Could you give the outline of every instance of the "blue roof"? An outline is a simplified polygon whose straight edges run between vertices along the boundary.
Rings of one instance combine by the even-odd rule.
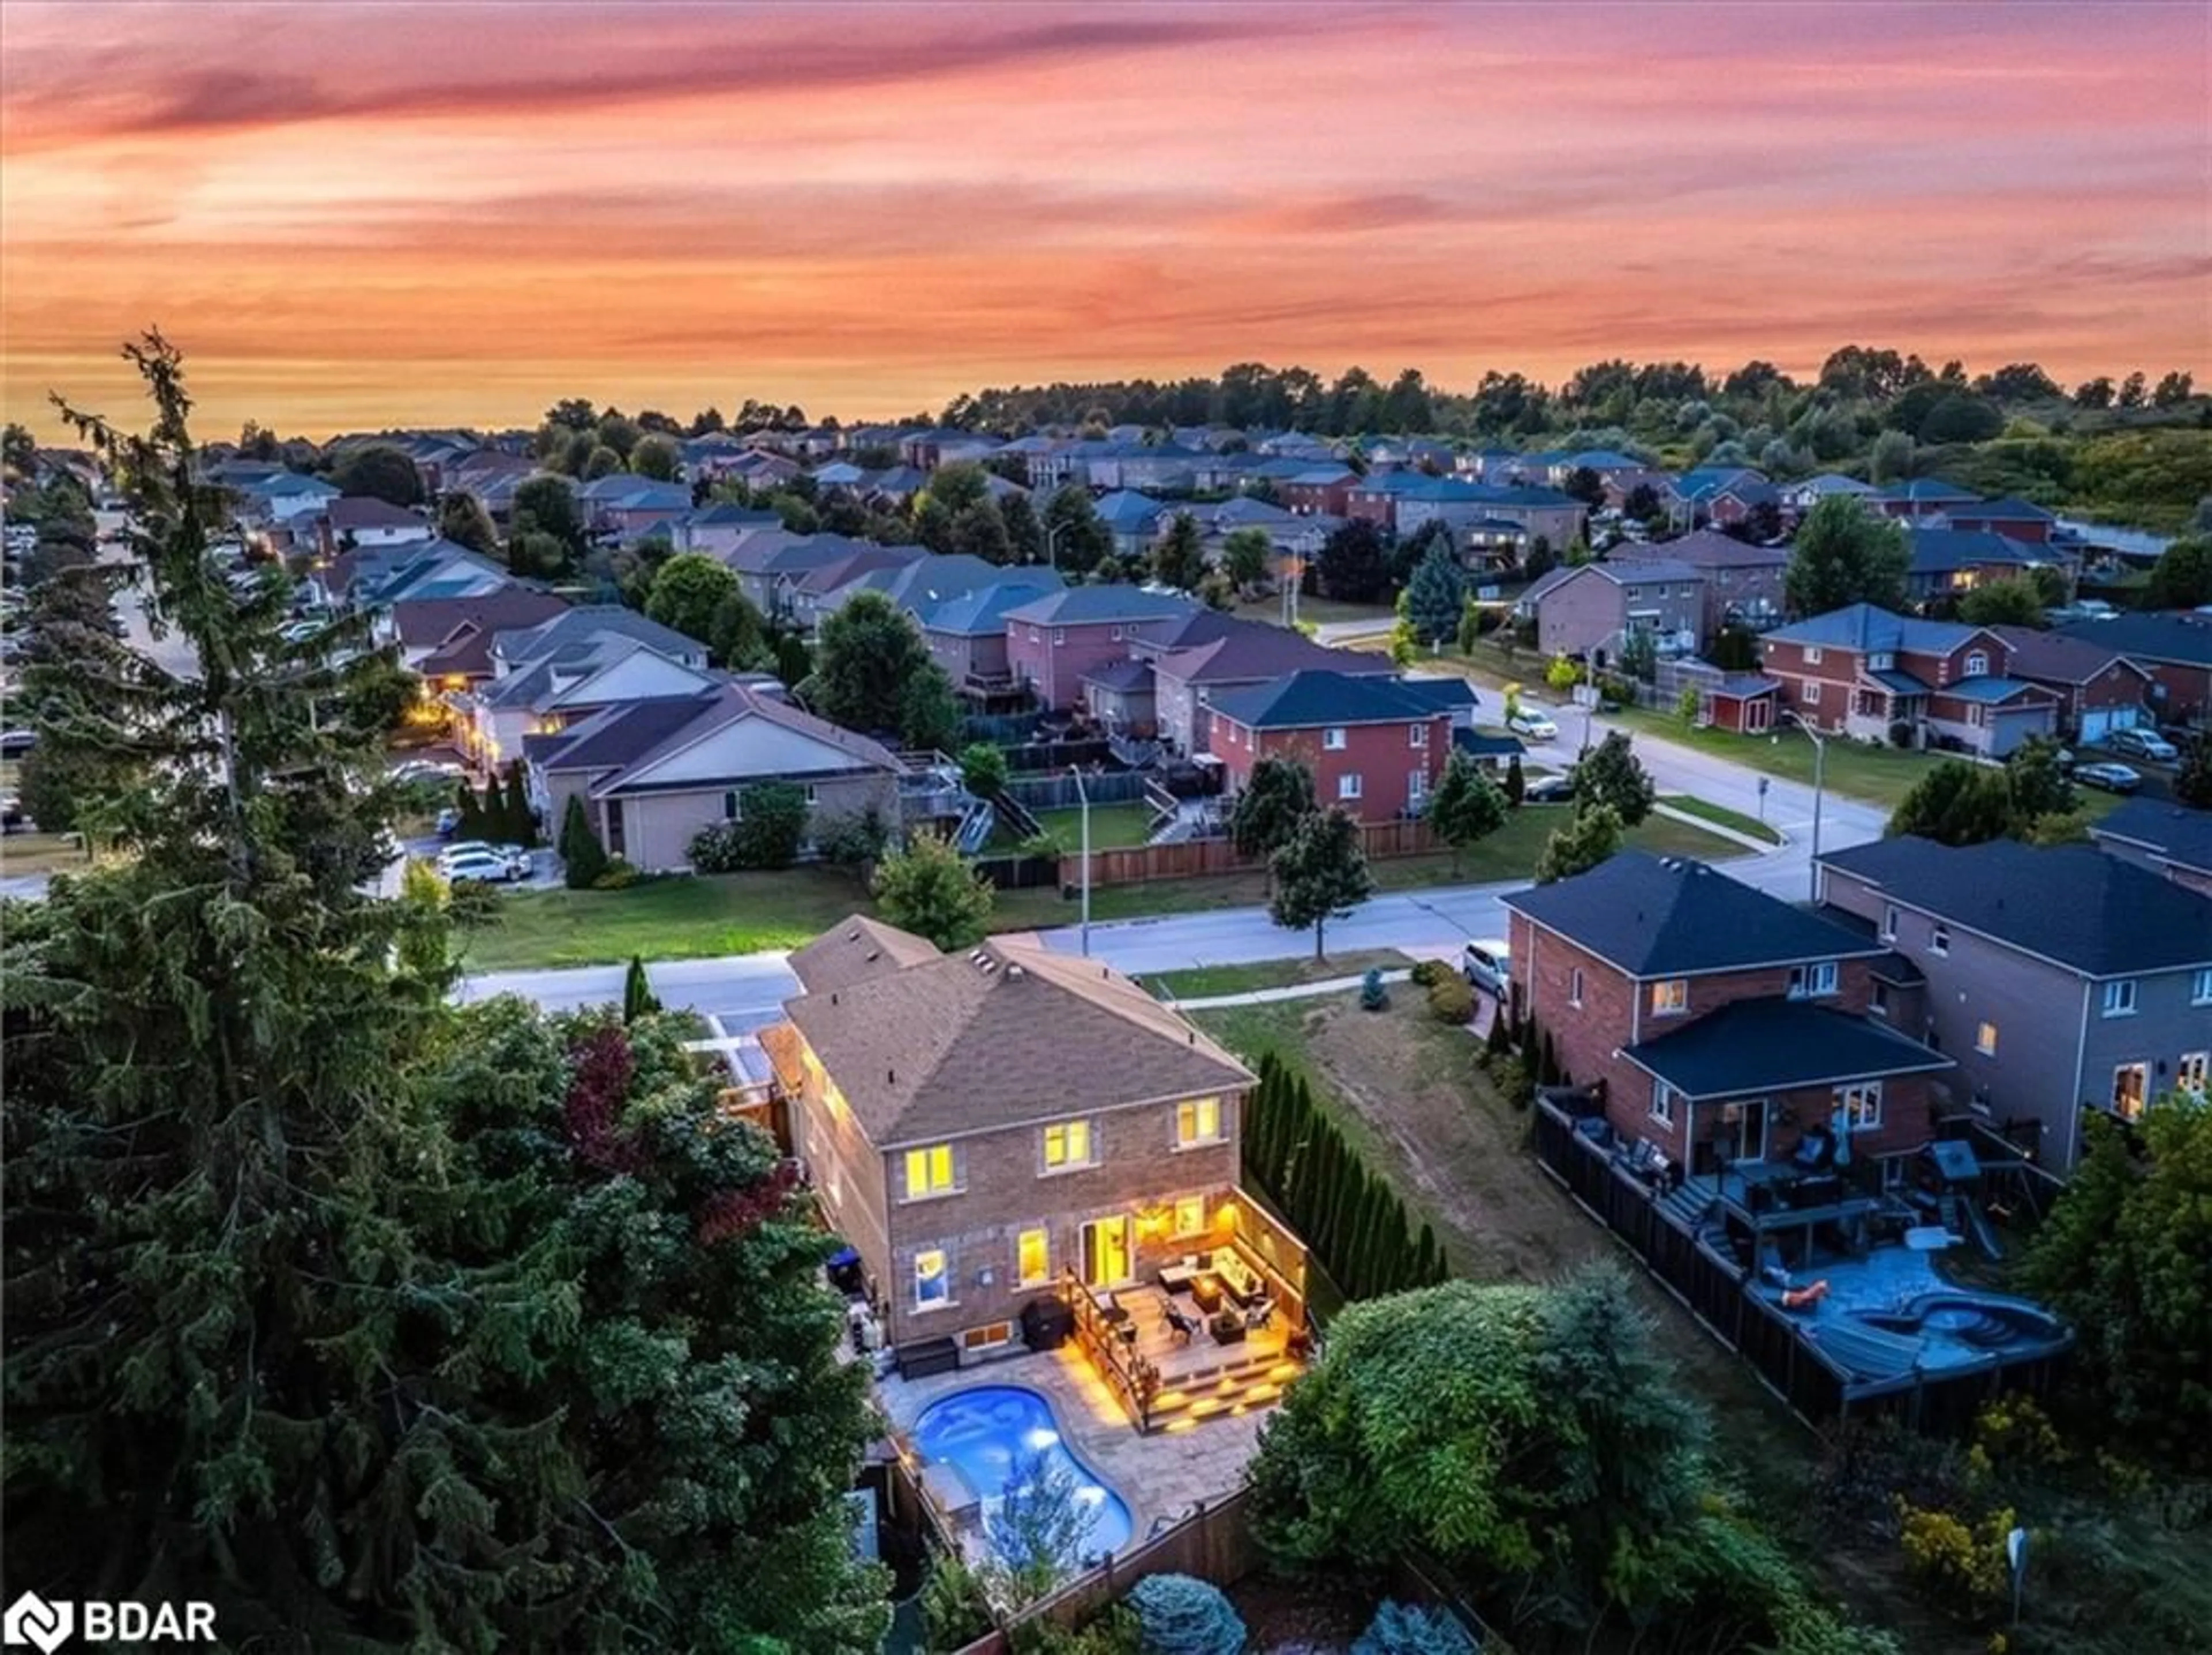
[[[2051,523],[2057,520],[2054,514],[2039,506],[2014,496],[2005,496],[1996,500],[1978,502],[1969,505],[1961,503],[1954,508],[1951,515],[1974,520],[1979,520]]]
[[[2212,812],[2191,810],[2160,800],[2137,798],[2128,800],[2089,827],[2093,837],[2100,840],[2108,838],[2145,848],[2157,859],[2188,869],[2212,873]]]
[[[2008,678],[1981,676],[1958,679],[1942,687],[1942,693],[1959,699],[1987,703],[2001,703],[2039,687],[2024,681]]]
[[[1972,566],[1996,563],[2025,566],[2038,561],[2030,551],[1990,531],[1942,528],[1921,528],[1908,530],[1910,553],[1909,572],[1917,575],[1945,573]]]
[[[1382,678],[1355,677],[1334,671],[1316,669],[1292,672],[1273,682],[1217,696],[1210,705],[1214,715],[1249,727],[1262,729],[1407,721],[1431,716],[1448,708],[1434,696],[1412,691],[1405,682]]]
[[[1977,498],[1972,491],[1938,478],[1913,479],[1883,490],[1880,497],[1887,500],[1923,503],[1933,501],[1972,502]]]
[[[1141,493],[1131,490],[1117,490],[1105,495],[1097,502],[1095,508],[1100,519],[1114,528],[1125,530],[1140,529],[1157,520],[1167,509],[1162,502]]]
[[[1892,669],[1869,670],[1867,676],[1893,693],[1904,696],[1924,696],[1929,693],[1929,686],[1911,674]]]
[[[1026,624],[1058,625],[1146,621],[1184,617],[1200,611],[1201,606],[1193,600],[1178,595],[1148,592],[1135,586],[1117,583],[1079,586],[1044,596],[1007,611],[1007,618]]]
[[[1714,693],[1729,698],[1738,699],[1754,697],[1777,691],[1782,687],[1778,680],[1759,675],[1730,675],[1722,678],[1714,687]]]
[[[2033,847],[2008,838],[1962,848],[1906,835],[1823,855],[1821,863],[1868,881],[1886,896],[2094,978],[2212,964],[2212,898],[2088,845]]]
[[[1046,581],[1010,580],[1006,582],[980,587],[919,606],[916,619],[926,630],[960,636],[978,636],[1004,633],[1006,612],[1053,589]]]
[[[2166,661],[2212,667],[2212,617],[2179,613],[2129,612],[2102,620],[2083,622],[2055,630],[2058,635],[2085,639],[2137,660]]]
[[[1767,640],[1849,649],[1863,653],[1911,651],[1948,654],[1982,630],[1969,625],[1903,617],[1869,604],[1860,603],[1813,617],[1765,634]]]
[[[692,526],[766,526],[781,525],[780,514],[772,510],[753,508],[726,502],[720,502],[694,512],[687,520]]]
[[[1692,1099],[1805,1088],[1865,1078],[1941,1070],[1954,1067],[1952,1060],[1895,1031],[1885,1024],[1803,1001],[1775,997],[1735,1001],[1655,1039],[1628,1047],[1621,1055]]]
[[[1625,850],[1585,873],[1503,897],[1502,903],[1638,977],[1666,977],[1881,952],[1884,950],[1826,919],[1806,912],[1693,860],[1657,856]]]
[[[1454,731],[1454,746],[1476,758],[1504,758],[1522,756],[1526,751],[1525,746],[1516,736],[1480,733],[1472,730],[1462,728]]]

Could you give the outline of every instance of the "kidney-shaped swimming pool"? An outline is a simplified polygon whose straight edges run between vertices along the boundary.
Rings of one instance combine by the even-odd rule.
[[[915,1421],[912,1435],[916,1450],[927,1459],[951,1464],[968,1481],[988,1512],[1004,1494],[1020,1457],[1042,1452],[1048,1464],[1066,1469],[1074,1478],[1079,1499],[1093,1512],[1093,1520],[1079,1549],[1085,1556],[1125,1551],[1133,1536],[1133,1521],[1124,1500],[1067,1448],[1049,1402],[1040,1393],[1024,1387],[996,1385],[959,1390],[928,1405]]]

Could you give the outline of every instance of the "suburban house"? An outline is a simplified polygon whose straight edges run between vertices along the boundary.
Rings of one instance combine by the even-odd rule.
[[[1782,490],[1783,504],[1791,512],[1802,517],[1825,498],[1841,496],[1867,502],[1881,492],[1875,485],[1836,473],[1825,473],[1787,485]]]
[[[1893,742],[1899,726],[1910,745],[1964,751],[1988,758],[2001,758],[2031,735],[2050,735],[2057,726],[2057,698],[2050,690],[2010,675],[2011,652],[2004,639],[1990,629],[1899,616],[1870,605],[1857,604],[1771,631],[1761,641],[1763,673],[1778,683],[1779,705],[1820,733]]]
[[[1007,659],[1015,679],[1032,689],[1042,708],[1057,711],[1074,705],[1081,699],[1084,676],[1091,671],[1129,659],[1131,642],[1148,633],[1169,630],[1199,611],[1199,605],[1182,595],[1155,593],[1123,584],[1079,586],[1045,595],[1006,611]]]
[[[1228,692],[1212,699],[1208,749],[1223,764],[1225,793],[1233,795],[1248,787],[1254,766],[1263,758],[1291,758],[1313,775],[1316,800],[1364,821],[1387,821],[1419,815],[1452,750],[1455,722],[1470,723],[1475,697],[1472,687],[1458,678],[1407,680],[1350,676],[1330,670],[1304,670],[1266,685]]]
[[[1830,1133],[1860,1154],[1908,1150],[1929,1136],[1933,1080],[1952,1061],[1898,1030],[1899,1017],[1874,1014],[1890,946],[1759,891],[1698,861],[1625,851],[1583,874],[1505,895],[1513,1004],[1542,1028],[1572,1085],[1595,1092],[1614,1132],[1646,1143],[1692,1176],[1714,1173],[1734,1163],[1785,1160],[1810,1134]]]
[[[496,764],[522,755],[525,735],[556,732],[597,711],[641,699],[696,694],[713,684],[704,646],[639,613],[617,605],[587,605],[569,610],[530,628],[496,632],[489,648],[493,676],[474,687],[447,697],[457,716],[457,735],[465,752],[483,764]]]
[[[920,548],[886,548],[871,541],[834,534],[799,535],[778,526],[744,531],[738,534],[729,550],[715,553],[737,575],[740,592],[766,617],[785,618],[784,604],[793,582],[812,570],[840,563],[857,555],[903,554],[912,560],[929,555]]]
[[[976,697],[1009,693],[1018,687],[1009,659],[1007,612],[1059,589],[1057,581],[1043,570],[1006,569],[998,582],[916,605],[915,613],[931,656],[945,671],[956,691]]]
[[[1993,501],[1979,501],[1952,506],[1944,513],[1951,527],[1957,530],[1990,532],[2015,542],[2039,545],[2050,543],[2057,526],[2057,517],[2047,510],[2016,497],[2006,497]]]
[[[1747,468],[1717,466],[1694,469],[1677,476],[1667,488],[1663,502],[1672,510],[1683,513],[1691,528],[1707,522],[1725,526],[1742,524],[1763,504],[1781,510],[1781,495],[1761,473]]]
[[[2161,800],[2140,798],[2128,800],[2089,826],[2092,838],[2105,852],[2152,869],[2195,891],[2212,897],[2212,812],[2193,810]]]
[[[343,496],[331,502],[326,508],[312,520],[312,545],[325,557],[342,549],[382,548],[423,544],[439,538],[434,526],[422,515],[373,496]],[[293,520],[295,543],[301,535],[298,519]]]
[[[481,596],[514,584],[514,577],[504,566],[454,543],[437,538],[425,542],[338,552],[312,565],[309,576],[331,606],[381,610],[410,599]]]
[[[1695,650],[1705,611],[1705,582],[1698,571],[1686,563],[1656,557],[1650,559],[1585,563],[1552,569],[1529,587],[1516,602],[1516,612],[1535,619],[1537,647],[1547,655],[1565,654],[1601,668],[1616,662],[1631,634],[1646,634],[1659,654],[1679,654]]]
[[[1114,552],[1123,557],[1140,556],[1150,550],[1167,520],[1168,509],[1160,501],[1132,490],[1118,489],[1102,496],[1096,502],[1094,509],[1112,536]]]
[[[342,496],[342,490],[323,478],[281,471],[271,475],[232,485],[232,492],[239,497],[240,516],[271,527],[286,526],[301,520],[311,521]]]
[[[681,484],[659,482],[628,473],[616,473],[588,482],[580,488],[579,504],[589,532],[627,541],[657,528],[669,528],[692,512],[690,489]]]
[[[2095,743],[2112,733],[2148,721],[2148,699],[2150,675],[2094,633],[2071,636],[2025,627],[1999,626],[1991,629],[2005,643],[2009,653],[2009,671],[2014,677],[2042,686],[2058,697],[2057,732],[2068,740]]]
[[[378,618],[375,635],[380,642],[398,642],[402,664],[422,675],[428,689],[441,691],[464,689],[492,675],[490,647],[495,634],[535,627],[567,610],[567,602],[549,592],[517,583],[481,594],[456,598],[413,599],[394,604]]]
[[[747,532],[781,527],[781,519],[776,512],[722,502],[699,508],[670,522],[672,550],[678,553],[701,552],[725,560]]]
[[[1906,580],[1907,594],[1917,602],[1954,597],[1996,580],[2021,577],[2038,563],[2053,562],[2051,557],[2037,556],[2030,547],[1984,530],[1914,526],[1907,530],[1909,557]]]
[[[2100,646],[2118,649],[2150,677],[2148,700],[2157,722],[2201,723],[2212,720],[2212,616],[2198,612],[2134,612],[2096,621],[2081,622],[2056,630],[2056,636],[2089,639]]]
[[[2080,1111],[2094,1108],[2133,1121],[2151,1098],[2177,1087],[2203,1094],[2212,1042],[2212,898],[2189,891],[2151,870],[2088,846],[2031,847],[2006,838],[1959,849],[1907,835],[1821,856],[1819,876],[1822,903],[1856,918],[1875,945],[1893,950],[1923,975],[1928,989],[1911,1014],[1892,1019],[1956,1060],[1963,1098],[2054,1170],[2069,1172],[2081,1153]]]
[[[744,789],[774,781],[804,788],[812,824],[874,812],[893,831],[898,826],[900,764],[882,745],[795,708],[766,687],[709,678],[685,691],[611,702],[550,733],[532,733],[522,741],[533,800],[556,833],[572,798],[582,799],[587,818],[605,849],[648,873],[686,870],[690,842],[702,829],[740,817]]]
[[[1323,463],[1297,472],[1277,483],[1277,490],[1285,506],[1301,514],[1323,514],[1339,517],[1347,517],[1350,496],[1361,481],[1358,475],[1339,463]]]
[[[927,1355],[963,1363],[1019,1349],[1026,1312],[1078,1292],[1106,1302],[1189,1257],[1228,1249],[1273,1287],[1302,1266],[1304,1250],[1249,1206],[1239,1191],[1240,1120],[1255,1076],[1237,1059],[1133,983],[1102,964],[994,938],[972,950],[946,955],[921,939],[856,916],[792,954],[789,964],[803,990],[763,1040],[791,1109],[790,1134],[830,1223],[860,1256],[885,1344],[905,1361]]]
[[[1939,478],[1916,478],[1882,490],[1869,502],[1875,510],[1889,518],[1915,521],[1939,518],[1948,520],[1954,508],[1972,507],[1979,499],[1973,492]]]
[[[1540,538],[1556,552],[1583,539],[1589,508],[1583,502],[1547,486],[1477,484],[1460,478],[1407,475],[1387,497],[1389,524],[1401,536],[1410,536],[1431,520],[1442,520],[1453,528],[1467,551],[1492,550],[1516,540],[1524,549]]]
[[[1623,541],[1607,552],[1606,561],[1613,565],[1656,561],[1688,566],[1701,581],[1702,611],[1696,629],[1702,647],[1731,625],[1762,632],[1780,623],[1785,609],[1784,578],[1789,561],[1787,548],[1759,546],[1711,530],[1700,529],[1662,543]]]
[[[1170,638],[1139,638],[1130,653],[1152,666],[1157,736],[1175,752],[1188,756],[1208,751],[1210,703],[1230,691],[1266,685],[1291,673],[1311,670],[1328,671],[1352,677],[1392,678],[1397,670],[1386,655],[1327,648],[1287,629],[1206,612]]]

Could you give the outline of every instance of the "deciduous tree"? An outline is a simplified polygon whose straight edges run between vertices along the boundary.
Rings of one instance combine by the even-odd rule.
[[[641,438],[628,454],[628,468],[635,474],[652,480],[673,483],[678,479],[682,464],[681,451],[672,437],[656,433]]]
[[[1321,595],[1337,601],[1366,604],[1380,602],[1388,593],[1387,557],[1381,532],[1373,522],[1356,518],[1334,531],[1322,545],[1316,569]]]
[[[1459,875],[1463,851],[1505,824],[1510,807],[1505,796],[1472,756],[1455,748],[1449,755],[1425,808],[1425,818],[1439,839],[1450,848],[1454,877]]]
[[[1286,841],[1269,859],[1273,888],[1268,911],[1274,922],[1289,929],[1313,928],[1316,959],[1324,958],[1326,922],[1334,917],[1343,917],[1374,891],[1358,823],[1341,810],[1312,812],[1300,819]]]
[[[1265,583],[1273,557],[1273,544],[1266,532],[1255,526],[1234,530],[1224,540],[1222,553],[1222,568],[1241,590],[1251,590]]]
[[[1554,882],[1594,868],[1618,852],[1623,843],[1623,824],[1611,806],[1577,800],[1571,818],[1552,833],[1541,850],[1532,877],[1538,885]]]
[[[1960,598],[1958,605],[1958,618],[1970,624],[1984,626],[2008,625],[2039,629],[2047,625],[2044,594],[2034,580],[2026,576],[2000,578],[1977,585]]]
[[[1656,799],[1656,786],[1632,750],[1632,739],[1624,731],[1610,731],[1596,747],[1582,758],[1573,769],[1574,798],[1609,806],[1623,827],[1636,827],[1650,815]]]
[[[2147,606],[2163,609],[2192,609],[2212,602],[2212,536],[2191,535],[2172,539],[2154,564],[2145,589],[2144,600]]]
[[[497,532],[482,502],[473,495],[453,490],[444,495],[440,502],[436,529],[442,538],[486,557],[496,556],[498,549]]]
[[[984,936],[995,896],[992,885],[966,862],[948,839],[926,831],[911,834],[903,847],[887,852],[878,862],[872,885],[880,915],[890,924],[924,937],[947,952],[972,946]]]
[[[1227,829],[1234,849],[1245,859],[1265,861],[1288,843],[1299,824],[1317,809],[1311,771],[1304,764],[1284,756],[1266,756],[1255,762],[1245,788],[1237,794],[1228,816]]]
[[[900,729],[903,693],[910,683],[936,668],[914,618],[879,592],[859,593],[820,623],[814,670],[801,691],[802,697],[817,713],[851,729],[869,732]]]
[[[713,644],[716,618],[727,599],[740,593],[735,571],[719,559],[703,552],[688,552],[668,557],[654,575],[644,605],[647,617],[701,642]]]
[[[399,448],[389,443],[372,442],[349,447],[339,455],[330,473],[330,482],[346,496],[373,497],[402,508],[416,506],[422,499],[420,479],[411,459]]]
[[[1784,576],[1785,599],[1793,613],[1808,618],[1861,602],[1901,610],[1906,600],[1905,579],[1911,557],[1904,532],[1897,524],[1868,511],[1849,496],[1830,496],[1815,503],[1798,529]]]
[[[1152,551],[1153,576],[1163,584],[1185,592],[1194,590],[1206,571],[1201,535],[1196,520],[1189,512],[1177,512],[1171,520],[1168,532]]]

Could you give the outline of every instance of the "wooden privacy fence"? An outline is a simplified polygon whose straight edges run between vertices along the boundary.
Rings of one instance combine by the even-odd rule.
[[[1094,850],[1091,859],[1091,881],[1093,888],[1260,870],[1264,864],[1239,855],[1228,838],[1213,838]],[[1370,861],[1430,854],[1443,849],[1425,820],[1409,819],[1360,824],[1363,849]],[[1060,884],[1066,888],[1079,887],[1083,879],[1082,857],[1073,854],[1060,859]]]
[[[1085,790],[1093,806],[1127,802],[1144,797],[1146,777],[1139,772],[1118,770],[1085,775],[1079,790],[1075,779],[1064,771],[1041,775],[1011,776],[1002,792],[1033,812],[1077,808]]]

